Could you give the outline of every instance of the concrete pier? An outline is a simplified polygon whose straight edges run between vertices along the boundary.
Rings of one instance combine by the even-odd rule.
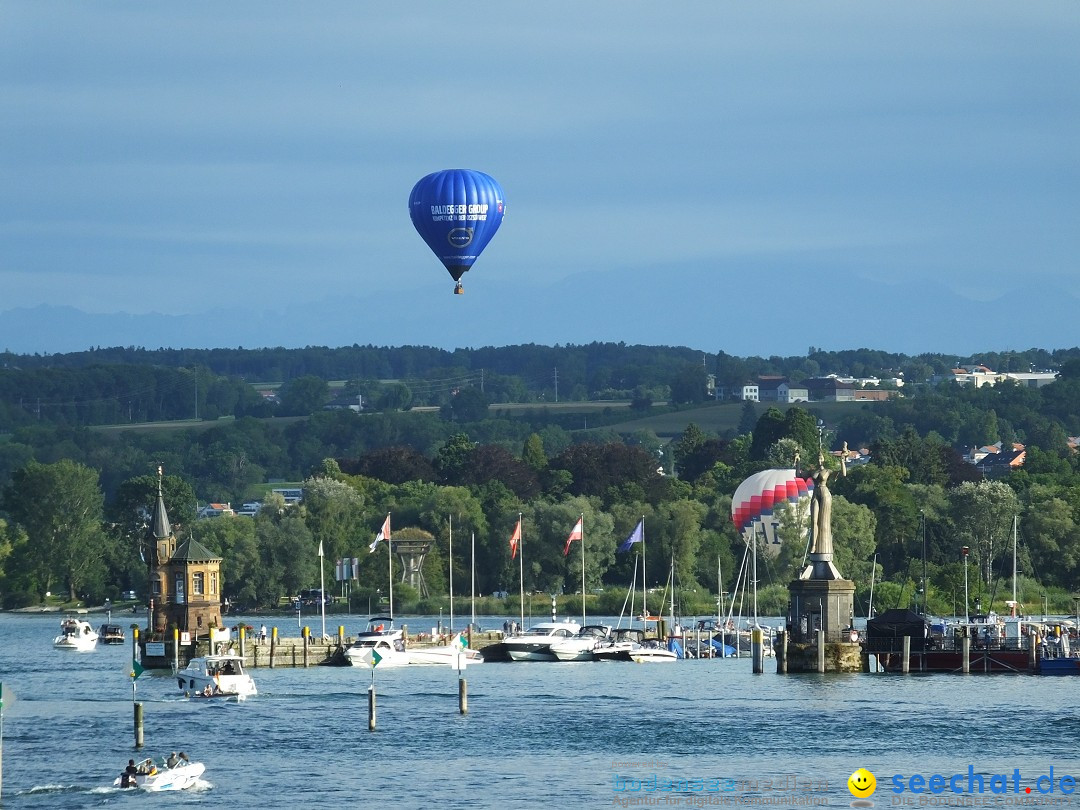
[[[280,637],[275,629],[265,643],[251,637],[244,637],[242,645],[236,638],[233,642],[216,642],[213,651],[208,637],[198,637],[186,645],[178,641],[175,648],[172,641],[150,642],[149,649],[161,651],[161,655],[148,654],[145,636],[133,641],[138,647],[142,666],[148,669],[173,669],[174,658],[182,669],[191,658],[229,652],[243,656],[246,668],[252,669],[268,667],[301,668],[312,666],[350,665],[343,652],[355,641],[355,637],[345,635],[343,630],[328,640],[321,640],[307,632],[299,637]],[[424,633],[405,637],[407,649],[441,646],[450,642],[451,636],[433,637]],[[472,633],[470,646],[478,650],[502,640],[502,634],[497,632]]]

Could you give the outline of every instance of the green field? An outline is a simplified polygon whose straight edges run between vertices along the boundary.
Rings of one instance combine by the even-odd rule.
[[[742,417],[744,403],[740,402],[710,404],[695,408],[687,408],[656,415],[637,418],[611,425],[611,428],[621,433],[630,433],[638,431],[652,431],[660,438],[674,438],[682,434],[688,424],[693,423],[707,433],[723,435],[730,431],[736,431]],[[798,403],[798,405],[829,424],[833,424],[842,416],[860,407],[873,407],[878,403],[860,402],[843,403],[831,402]],[[755,413],[759,416],[770,407],[776,407],[785,412],[792,405],[772,403],[754,403]]]

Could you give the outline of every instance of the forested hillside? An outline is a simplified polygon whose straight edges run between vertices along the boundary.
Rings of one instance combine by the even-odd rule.
[[[316,583],[319,541],[329,557],[361,557],[361,590],[385,590],[386,552],[366,549],[388,511],[397,527],[428,531],[437,542],[424,567],[433,605],[446,589],[449,531],[475,534],[480,591],[517,590],[507,541],[520,513],[525,531],[525,588],[547,593],[573,590],[581,580],[580,556],[563,554],[567,532],[584,515],[587,589],[622,595],[634,561],[614,550],[644,515],[650,555],[675,558],[680,591],[689,604],[717,591],[717,568],[732,591],[745,548],[729,520],[731,495],[746,475],[799,459],[803,476],[817,467],[819,442],[829,465],[842,444],[867,450],[870,462],[833,477],[833,520],[839,567],[858,583],[864,611],[876,558],[875,605],[929,603],[940,612],[953,612],[963,580],[959,547],[972,548],[972,597],[1002,609],[1016,520],[1022,583],[1031,610],[1045,597],[1068,611],[1080,571],[1080,487],[1072,438],[1080,434],[1080,366],[1073,354],[1038,352],[977,359],[1000,368],[1057,368],[1061,377],[1041,389],[1003,383],[978,389],[924,382],[958,358],[907,358],[874,352],[812,353],[802,358],[735,358],[681,349],[596,345],[585,347],[519,347],[450,353],[421,349],[282,350],[187,353],[110,350],[58,357],[6,357],[0,376],[0,594],[6,607],[33,603],[49,590],[97,600],[146,583],[139,549],[159,463],[165,468],[165,499],[178,534],[192,533],[222,557],[226,594],[241,605],[264,605]],[[907,383],[895,399],[870,403],[803,403],[786,408],[705,402],[706,374],[733,380],[769,373],[799,377],[829,372],[871,376],[902,373]],[[779,520],[784,543],[779,557],[765,565],[763,598],[782,611],[787,581],[802,564],[806,536],[793,521]],[[1024,445],[1024,467],[989,482],[962,455],[969,447]],[[257,517],[194,518],[198,502],[264,500]],[[557,400],[625,399],[632,408],[594,407],[587,416],[550,408]],[[682,423],[672,441],[632,420],[660,410]],[[304,482],[304,502],[292,508],[268,493],[271,481]],[[180,420],[170,429],[103,429],[93,426],[147,421]],[[322,409],[338,395],[363,397],[365,411]],[[250,384],[247,374],[278,383],[275,402]],[[455,572],[467,580],[467,561],[455,551]],[[662,584],[666,570],[650,570],[650,584]],[[517,410],[498,407],[507,401],[530,404]],[[417,413],[417,402],[437,407]]]

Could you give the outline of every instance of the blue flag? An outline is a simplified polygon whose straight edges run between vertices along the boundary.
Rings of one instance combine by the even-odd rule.
[[[623,543],[617,547],[617,552],[624,552],[629,551],[634,544],[643,541],[643,518],[633,531]]]

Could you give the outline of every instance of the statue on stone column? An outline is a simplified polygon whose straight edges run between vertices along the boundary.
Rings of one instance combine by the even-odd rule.
[[[819,468],[814,477],[815,482],[814,497],[814,551],[832,554],[831,521],[832,496],[828,489],[827,482],[831,472],[825,467],[823,455],[819,454]]]
[[[832,498],[827,482],[832,472],[825,466],[823,454],[819,453],[819,469],[814,475],[812,542],[809,564],[800,575],[800,579],[843,579],[833,562],[833,544],[831,532],[831,520]]]

